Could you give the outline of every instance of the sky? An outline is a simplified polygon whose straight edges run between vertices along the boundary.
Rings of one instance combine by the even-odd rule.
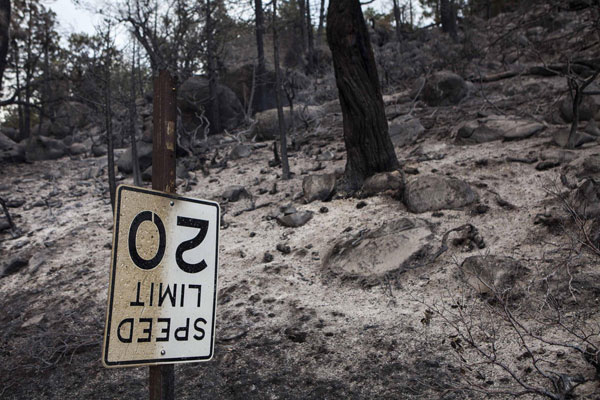
[[[93,34],[95,30],[94,26],[101,22],[102,18],[84,9],[80,6],[76,6],[72,0],[45,0],[44,3],[56,13],[60,24],[60,33],[81,32]],[[391,0],[376,0],[367,6],[375,9],[378,11],[391,10]],[[315,0],[311,0],[311,13],[317,14],[319,1]],[[415,0],[414,3],[418,2]]]

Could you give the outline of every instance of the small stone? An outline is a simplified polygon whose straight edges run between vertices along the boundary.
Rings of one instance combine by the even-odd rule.
[[[473,211],[474,214],[478,214],[481,215],[486,213],[489,211],[490,207],[486,205],[482,204],[478,204]]]
[[[0,277],[4,277],[15,273],[25,267],[29,264],[29,258],[23,255],[17,255],[8,260],[1,268],[0,273]]]
[[[15,199],[11,199],[6,202],[6,206],[10,208],[16,208],[21,207],[24,203],[25,205],[25,200],[21,198],[17,198]]]
[[[263,262],[265,263],[269,263],[269,262],[273,261],[274,257],[271,253],[267,252],[265,252],[263,258]]]
[[[250,146],[243,144],[237,144],[232,150],[229,155],[230,160],[235,160],[248,157],[251,155],[252,149]]]
[[[285,328],[284,332],[287,338],[293,342],[298,343],[303,343],[305,342],[308,335],[307,332],[301,331],[296,328],[290,328]]]
[[[327,207],[323,206],[319,209],[320,214],[321,213],[326,213],[330,210]]]
[[[277,219],[280,225],[287,227],[299,227],[305,224],[311,219],[313,214],[309,210],[304,212],[299,212],[292,214],[288,215],[278,216]]]
[[[291,249],[290,246],[279,243],[278,245],[277,243],[276,249],[282,253],[283,254],[289,254],[291,253]]]
[[[246,188],[240,185],[234,185],[226,188],[222,195],[223,199],[229,202],[235,202],[239,201],[242,197],[249,198],[251,197],[250,193],[246,189]]]
[[[359,201],[361,202],[357,203],[356,207],[357,209],[361,209],[367,206],[367,203],[364,201]]]
[[[316,161],[330,161],[334,159],[335,157],[335,155],[330,151],[326,151],[322,153],[318,155],[317,154]]]
[[[302,185],[305,201],[309,203],[316,200],[326,201],[330,199],[335,190],[336,182],[336,178],[334,174],[324,174],[322,175],[311,175],[304,178]]]
[[[252,238],[256,236],[256,233],[254,232],[250,232],[249,237],[250,237]]]
[[[535,167],[536,170],[541,171],[542,171],[554,168],[560,165],[560,162],[557,160],[546,160],[538,163]]]

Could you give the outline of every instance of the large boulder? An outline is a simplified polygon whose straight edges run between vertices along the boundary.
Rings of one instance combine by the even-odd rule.
[[[73,101],[62,102],[57,108],[55,116],[52,123],[48,124],[47,133],[50,136],[58,138],[63,138],[69,135],[76,129],[81,129],[92,122],[92,117],[96,115],[88,105],[79,102]]]
[[[378,173],[369,177],[365,180],[361,189],[363,195],[368,196],[374,195],[382,192],[391,191],[397,193],[402,193],[404,186],[404,175],[399,171],[393,171],[389,172],[384,172]]]
[[[584,96],[581,104],[579,107],[579,121],[587,121],[593,119],[598,111],[599,107],[595,100],[590,96]],[[560,104],[560,112],[561,116],[565,121],[569,123],[573,121],[573,101],[571,97],[567,95]]]
[[[356,280],[367,285],[373,285],[381,283],[383,277],[389,274],[400,273],[424,264],[431,249],[432,232],[426,222],[416,219],[400,218],[400,219],[384,221],[380,226],[344,234],[333,243],[323,259],[323,267],[327,272],[344,280]]]
[[[404,196],[404,201],[409,211],[416,213],[420,213],[445,209],[457,209],[475,202],[478,198],[476,194],[466,182],[458,179],[445,176],[431,175],[417,176],[406,184]]]
[[[23,145],[17,143],[5,135],[0,131],[0,161],[15,162],[21,162],[25,160],[25,154]]]
[[[43,160],[54,160],[63,157],[66,153],[66,147],[61,141],[43,136],[35,136],[30,138],[25,147],[25,157],[28,162],[31,162]]]
[[[140,171],[144,171],[151,166],[152,162],[152,144],[145,141],[137,141],[137,153],[140,167]],[[133,170],[132,153],[131,147],[128,147],[122,154],[118,159],[117,164],[118,170],[124,173],[132,173]]]
[[[256,140],[272,140],[279,137],[279,123],[277,109],[271,109],[256,114],[254,118],[256,122],[253,128],[253,135],[256,135]],[[313,121],[321,117],[326,112],[319,106],[306,106],[298,104],[294,106],[294,122],[295,126],[299,126],[304,123]],[[289,107],[284,107],[283,109],[286,129],[290,127],[291,113]]]
[[[441,71],[433,74],[431,77],[427,78],[420,96],[429,106],[446,106],[458,104],[468,93],[468,87],[463,78],[458,75],[448,71]]]
[[[224,85],[230,87],[246,110],[252,94],[253,84],[255,87],[252,108],[253,113],[259,112],[275,108],[276,106],[275,81],[275,72],[268,69],[262,77],[255,76],[256,72],[254,64],[246,64],[238,68],[231,70],[224,74],[222,81]],[[310,84],[310,80],[306,76],[296,71],[292,71],[291,79],[296,90],[304,89]],[[262,97],[256,90],[256,84],[263,82],[263,92]],[[282,98],[285,107],[289,104],[287,98]]]
[[[393,144],[396,146],[401,147],[413,144],[425,130],[419,119],[408,116],[400,116],[389,122],[389,134]]]
[[[2,133],[9,138],[16,142],[21,142],[24,138],[19,130],[15,128],[8,127],[4,126],[6,127],[2,127],[2,129],[1,133]]]
[[[455,141],[459,144],[475,144],[488,142],[496,140],[515,140],[524,139],[532,136],[544,129],[544,125],[533,121],[516,117],[491,115],[486,117],[464,123],[458,130]]]
[[[336,179],[335,174],[324,174],[320,175],[311,175],[304,178],[302,183],[304,199],[308,203],[316,200],[325,201],[329,200],[335,191]]]
[[[571,196],[571,203],[574,210],[580,218],[589,219],[600,217],[600,183],[594,179],[590,178],[585,180],[577,189],[575,189]]]
[[[469,257],[464,260],[460,267],[460,275],[462,279],[478,293],[482,295],[494,295],[502,296],[509,292],[515,294],[528,270],[519,261],[509,257],[490,255],[483,256],[479,255]]]
[[[210,114],[206,112],[211,102],[209,94],[209,82],[207,78],[199,76],[192,76],[182,83],[178,91],[178,104],[181,110],[183,126],[187,131],[194,130],[204,122],[197,115],[203,115],[210,120],[211,126],[215,126]],[[244,110],[240,102],[234,92],[226,86],[221,84],[217,84],[217,95],[219,106],[219,112],[220,124],[223,129],[231,130],[237,127],[244,120]]]

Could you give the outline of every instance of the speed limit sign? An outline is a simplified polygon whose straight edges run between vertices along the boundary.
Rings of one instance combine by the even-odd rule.
[[[218,203],[125,185],[120,185],[117,192],[107,311],[103,350],[103,364],[108,367],[202,361],[212,358],[214,345],[218,258],[219,208]]]

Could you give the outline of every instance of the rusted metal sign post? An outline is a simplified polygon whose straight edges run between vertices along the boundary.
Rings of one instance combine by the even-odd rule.
[[[174,80],[167,70],[161,70],[158,77],[154,78],[153,115],[153,142],[152,165],[152,188],[158,190],[170,193],[176,193],[176,119],[177,115],[176,100],[176,89]],[[175,397],[174,393],[175,383],[174,365],[149,366],[149,384],[150,400],[173,400]]]
[[[153,190],[127,185],[120,185],[117,190],[111,267],[102,363],[107,367],[117,367],[149,365],[149,392],[151,400],[174,400],[174,363],[210,361],[214,353],[220,210],[217,202],[180,196],[175,193],[176,110],[174,82],[164,70],[155,81],[153,149]]]

